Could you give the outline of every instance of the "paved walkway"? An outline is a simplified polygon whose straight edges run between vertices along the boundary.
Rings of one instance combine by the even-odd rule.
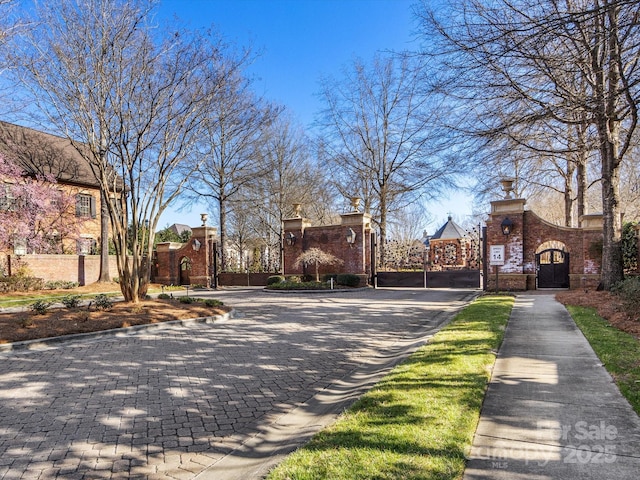
[[[553,295],[521,295],[517,297],[484,404],[464,480],[572,479],[579,480],[597,479],[636,480],[640,471],[640,420],[619,391],[586,340],[562,305],[555,301]]]
[[[404,289],[309,295],[276,295],[254,289],[217,291],[211,295],[236,308],[239,315],[225,323],[184,326],[66,342],[40,350],[25,350],[0,354],[0,479],[190,478],[224,480],[260,478],[271,466],[321,428],[400,359],[414,349],[476,294],[472,291]]]

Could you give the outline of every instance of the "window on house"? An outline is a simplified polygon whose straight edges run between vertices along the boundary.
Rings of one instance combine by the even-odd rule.
[[[27,244],[26,240],[27,239],[14,237],[13,244],[14,254],[17,255],[26,255],[27,253]]]
[[[15,197],[14,197],[11,185],[7,183],[3,183],[0,187],[0,210],[7,211],[15,211],[16,205]]]
[[[77,255],[92,255],[96,253],[97,249],[97,241],[92,238],[81,238],[77,240]]]
[[[96,208],[95,199],[92,195],[82,194],[78,194],[76,197],[76,216],[84,218],[96,218]]]

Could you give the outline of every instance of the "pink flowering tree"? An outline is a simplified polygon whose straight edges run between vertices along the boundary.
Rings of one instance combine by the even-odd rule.
[[[75,197],[60,189],[52,176],[32,176],[16,165],[0,155],[0,226],[0,250],[13,250],[17,247],[26,250],[26,253],[63,253],[63,239],[75,239],[78,235],[80,223],[75,216]]]

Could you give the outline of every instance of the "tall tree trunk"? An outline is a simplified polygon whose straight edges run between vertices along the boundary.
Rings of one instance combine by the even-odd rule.
[[[225,202],[220,198],[218,202],[219,216],[219,223],[220,229],[219,233],[220,243],[220,263],[221,271],[224,272],[227,270],[226,245],[226,219]]]
[[[387,202],[386,195],[380,195],[380,216],[379,220],[380,238],[380,249],[379,247],[380,254],[380,263],[382,267],[386,268],[387,249],[386,246],[387,219]]]
[[[100,270],[98,282],[110,282],[111,280],[109,262],[109,226],[110,222],[109,217],[108,198],[103,188],[100,195],[101,197],[100,220],[101,225],[100,230]]]
[[[619,7],[604,1],[606,9],[603,20],[598,24],[600,41],[604,44],[606,38],[607,52],[601,58],[597,49],[592,50],[592,63],[596,77],[596,94],[600,108],[596,113],[596,122],[600,143],[602,178],[603,228],[602,282],[605,289],[610,290],[615,284],[623,279],[622,242],[622,234],[619,197],[620,163],[620,121],[617,117],[617,111],[620,94],[617,89],[620,81],[620,53],[617,35],[618,17]]]
[[[602,191],[603,211],[603,234],[602,277],[603,287],[607,290],[611,289],[615,284],[623,279],[622,234],[619,194],[619,165],[616,165],[615,152],[615,145],[608,139],[601,149],[603,153]]]
[[[577,193],[576,197],[577,209],[578,227],[582,227],[582,216],[587,213],[587,205],[586,201],[588,185],[587,172],[587,167],[589,155],[589,148],[587,144],[587,137],[590,124],[587,120],[585,112],[580,115],[581,121],[576,127],[577,149],[577,154],[575,155],[576,175],[576,185]]]
[[[573,195],[574,194],[573,187],[573,171],[576,169],[575,164],[570,158],[566,163],[566,173],[564,176],[564,190],[563,194],[564,198],[565,220],[565,227],[573,227],[573,206],[574,202]]]

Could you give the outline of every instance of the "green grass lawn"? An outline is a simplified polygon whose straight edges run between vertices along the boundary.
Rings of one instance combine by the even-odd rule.
[[[640,414],[640,342],[634,337],[613,327],[605,320],[596,313],[595,309],[591,308],[572,306],[567,306],[568,310],[577,324],[608,371],[614,378],[621,392],[633,407],[636,413]]]
[[[16,295],[11,293],[7,293],[0,295],[0,308],[24,307],[30,305],[36,301],[41,300],[47,302],[58,302],[64,297],[68,295],[78,295],[73,288],[67,291],[56,293],[37,292],[32,295]],[[113,283],[113,291],[104,293],[109,297],[117,297],[122,295],[117,284]],[[79,295],[83,300],[92,300],[98,293],[83,293]],[[150,294],[158,293],[162,291],[160,288],[150,288],[148,292]],[[183,290],[183,287],[166,287],[165,291]]]
[[[332,426],[316,435],[309,443],[290,456],[269,475],[268,480],[329,479],[333,480],[380,479],[460,479],[465,468],[465,456],[470,448],[492,367],[513,303],[513,296],[486,296],[478,299],[458,314],[451,324],[434,336],[432,340],[395,369],[357,402]]]

